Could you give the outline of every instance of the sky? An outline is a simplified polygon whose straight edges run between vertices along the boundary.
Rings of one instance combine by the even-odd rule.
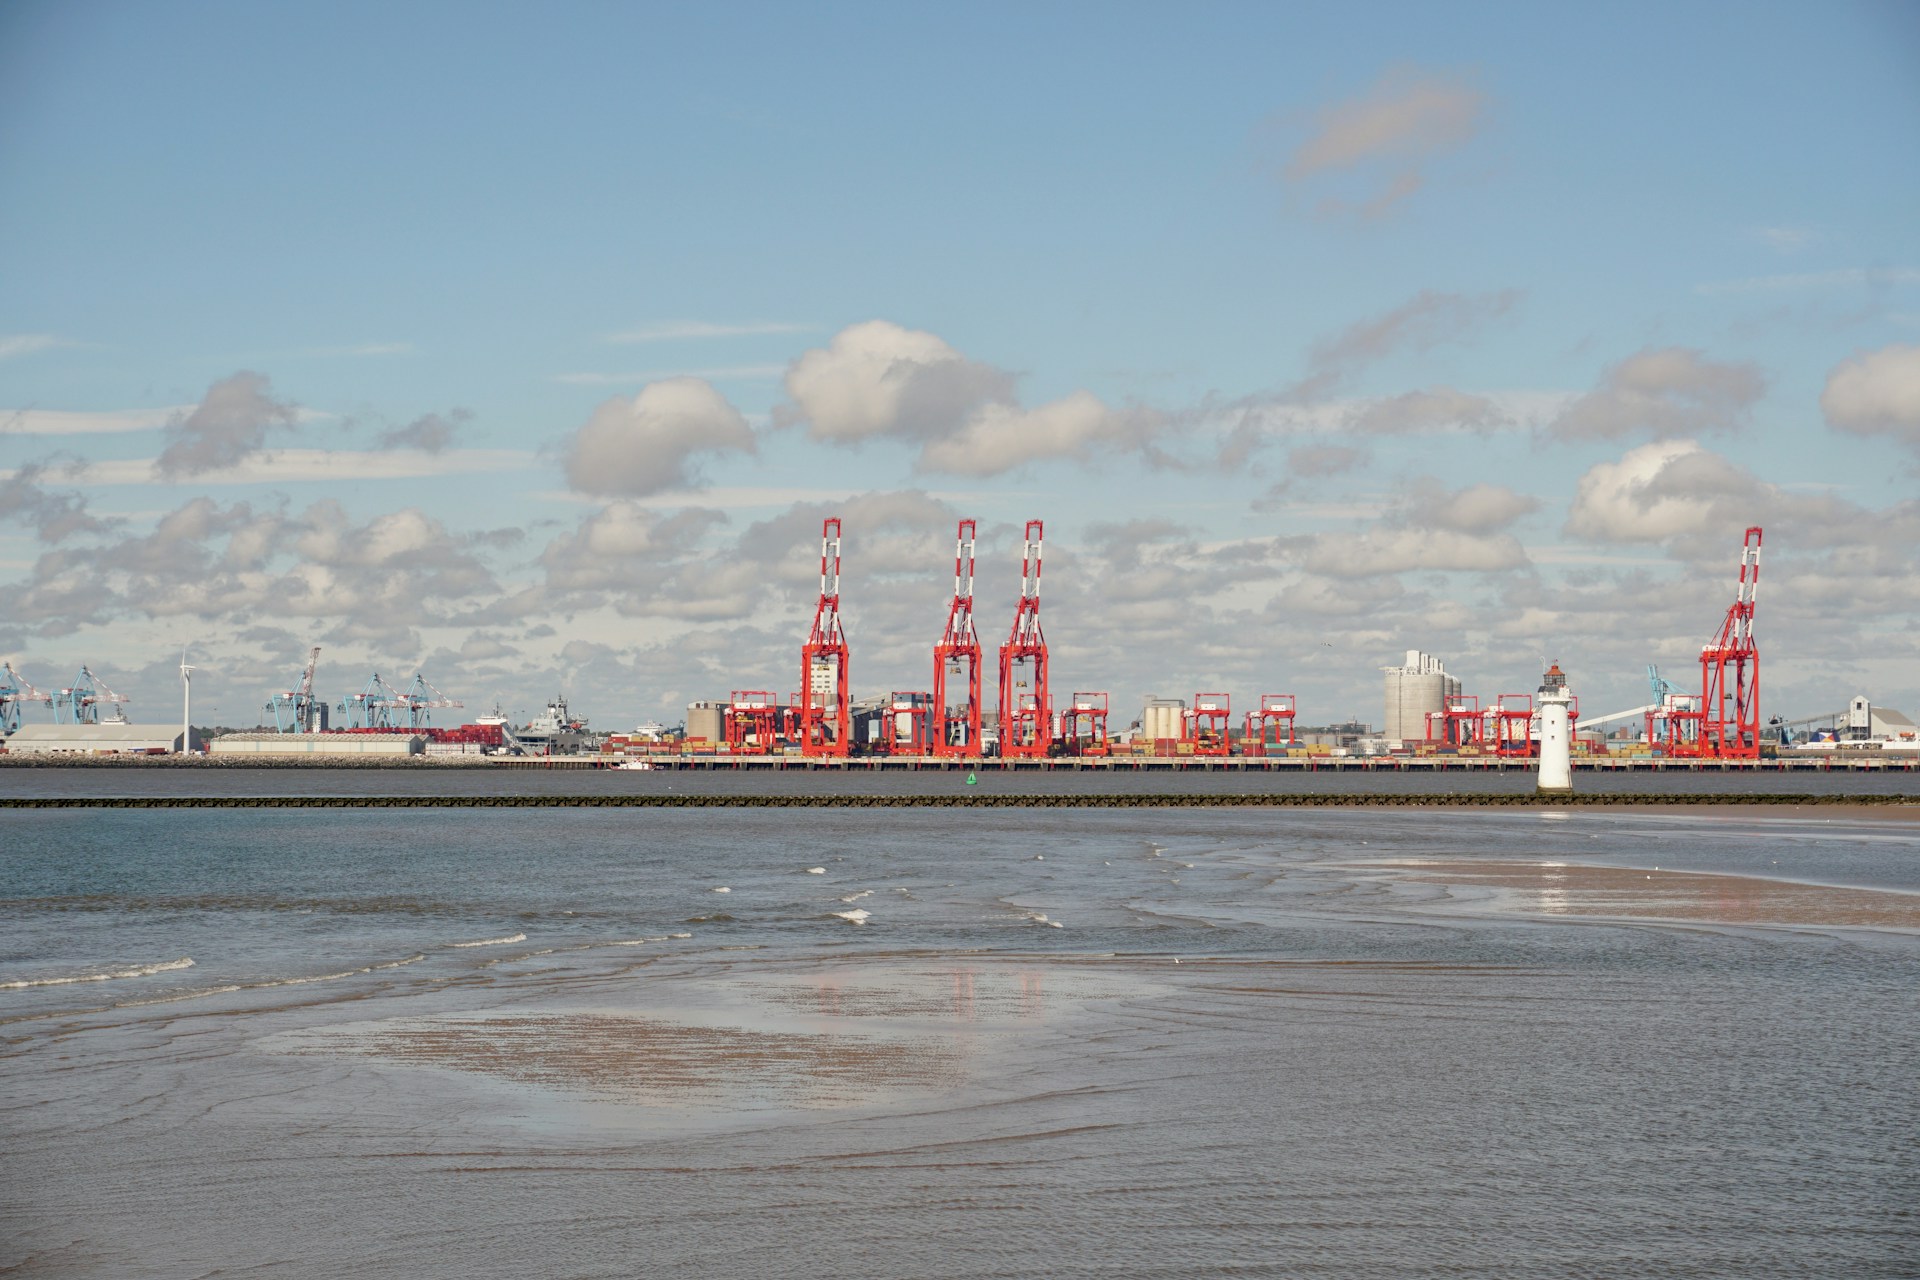
[[[140,722],[178,715],[180,649],[190,645],[197,721],[251,726],[320,645],[316,691],[330,700],[419,673],[474,713],[532,714],[556,692],[604,731],[681,718],[689,700],[793,689],[818,592],[821,521],[844,521],[842,601],[856,697],[930,688],[959,519],[980,522],[976,615],[989,656],[1012,625],[1025,521],[1046,522],[1042,607],[1056,691],[1109,691],[1122,724],[1147,696],[1296,694],[1302,723],[1382,719],[1381,667],[1423,649],[1488,704],[1560,662],[1590,715],[1644,704],[1649,663],[1687,689],[1731,601],[1744,529],[1766,530],[1757,618],[1764,715],[1823,715],[1855,696],[1920,711],[1920,8],[1911,4],[1139,5],[58,4],[0,6],[0,654],[42,690],[70,683],[84,662]]]

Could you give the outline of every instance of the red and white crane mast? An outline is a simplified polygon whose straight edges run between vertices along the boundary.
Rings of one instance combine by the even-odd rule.
[[[841,520],[830,517],[823,522],[820,596],[809,637],[802,650],[802,677],[800,743],[803,755],[841,757],[848,755],[851,736],[851,709],[848,679],[849,653],[839,616],[839,600]]]
[[[1004,757],[1045,757],[1052,742],[1052,721],[1048,685],[1048,652],[1039,617],[1043,535],[1043,522],[1034,519],[1026,524],[1021,593],[1009,639],[999,650],[999,714],[1000,754]]]
[[[976,520],[960,520],[957,532],[955,589],[944,632],[934,649],[934,674],[932,690],[933,755],[947,757],[979,757],[982,752],[982,648],[974,625],[973,606],[975,568]],[[948,675],[959,677],[964,669],[966,694],[964,705],[952,703],[948,691]]]
[[[1759,658],[1753,632],[1763,529],[1752,526],[1745,531],[1736,595],[1715,640],[1701,649],[1703,683],[1699,753],[1709,757],[1756,760],[1760,753]]]

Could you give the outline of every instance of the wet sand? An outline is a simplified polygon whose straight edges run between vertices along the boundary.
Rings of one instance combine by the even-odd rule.
[[[1373,864],[1406,872],[1408,880],[1457,888],[1497,891],[1496,901],[1517,911],[1554,916],[1630,917],[1722,923],[1920,929],[1920,893],[1824,886],[1747,876],[1551,862],[1414,860]]]

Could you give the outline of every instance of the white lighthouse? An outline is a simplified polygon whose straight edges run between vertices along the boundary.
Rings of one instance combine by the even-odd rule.
[[[1538,698],[1540,722],[1538,792],[1544,794],[1570,794],[1572,790],[1571,771],[1571,697],[1564,674],[1555,662],[1544,675]]]

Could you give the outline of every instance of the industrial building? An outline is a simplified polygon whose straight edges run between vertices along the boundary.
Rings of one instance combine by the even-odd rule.
[[[425,735],[408,733],[288,734],[266,732],[229,733],[211,740],[210,751],[213,756],[398,757],[423,755],[428,740]]]
[[[1404,665],[1384,667],[1385,712],[1383,734],[1391,742],[1428,739],[1428,716],[1444,713],[1452,700],[1461,694],[1461,682],[1446,673],[1440,660],[1422,651],[1407,650]]]
[[[78,724],[25,724],[4,739],[5,749],[11,754],[151,755],[177,753],[181,750],[181,732],[177,726],[141,725],[122,723],[82,723]],[[205,750],[200,734],[194,730],[189,749],[195,751]]]

